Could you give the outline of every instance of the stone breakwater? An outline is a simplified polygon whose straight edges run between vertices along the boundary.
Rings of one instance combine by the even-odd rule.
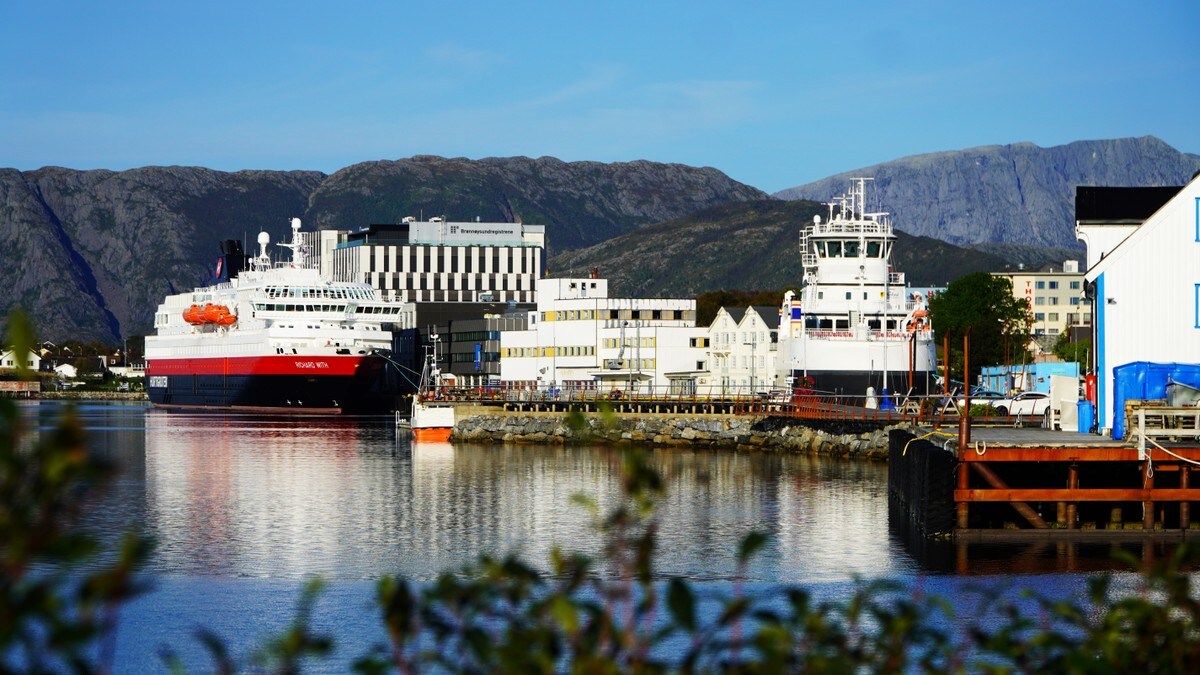
[[[551,413],[510,413],[506,414],[477,414],[459,417],[450,440],[464,442],[496,442],[522,444],[644,443],[667,446],[716,447],[743,450],[779,451],[883,460],[888,457],[888,431],[895,427],[875,428],[863,424],[810,421],[800,424],[795,419],[781,418],[754,419],[729,415],[700,415],[692,416],[661,414],[609,415],[586,414],[571,420],[567,415]]]

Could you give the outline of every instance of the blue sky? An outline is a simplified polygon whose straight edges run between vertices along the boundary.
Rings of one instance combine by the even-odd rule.
[[[434,2],[69,2],[7,2],[0,19],[0,166],[27,170],[49,165],[117,170],[148,165],[197,165],[220,169],[311,169],[329,172],[362,161],[426,154],[474,158],[523,155],[609,162],[642,159],[714,167],[741,181],[770,192],[905,155],[1027,141],[1046,147],[1081,140],[1153,135],[1186,152],[1200,153],[1200,1],[827,2]]]

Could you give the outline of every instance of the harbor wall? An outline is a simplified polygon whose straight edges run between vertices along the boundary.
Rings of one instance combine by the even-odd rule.
[[[945,449],[942,445],[917,436],[909,429],[895,429],[890,434],[890,459],[888,469],[889,516],[892,526],[914,535],[911,540],[920,541],[948,536],[954,528],[955,506],[953,499],[955,473],[958,462],[953,452]]]
[[[537,413],[491,413],[487,414],[460,415],[451,436],[451,441],[532,444],[606,444],[641,443],[665,446],[707,447],[790,452],[880,460],[887,460],[889,428],[882,428],[860,423],[807,421],[801,425],[796,419],[771,417],[758,419],[731,415],[690,415],[645,413],[636,415]]]

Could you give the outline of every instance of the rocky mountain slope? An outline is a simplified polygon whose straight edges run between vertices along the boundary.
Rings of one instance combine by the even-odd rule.
[[[843,192],[850,176],[874,177],[871,193],[880,209],[891,212],[896,226],[911,234],[932,237],[960,245],[997,242],[1047,247],[1080,247],[1073,234],[1075,188],[1080,185],[1138,187],[1184,185],[1200,168],[1200,155],[1179,152],[1153,136],[1137,138],[1077,142],[1046,149],[1026,142],[912,156],[852,171],[776,193],[779,198],[825,201]]]
[[[427,157],[358,164],[329,175],[307,171],[260,171],[222,172],[196,167],[151,167],[119,172],[46,168],[34,171],[0,170],[0,247],[8,264],[0,272],[0,313],[18,304],[31,313],[42,339],[59,340],[69,337],[116,342],[125,336],[151,331],[154,310],[165,294],[189,289],[210,279],[220,239],[253,240],[261,229],[278,239],[288,234],[287,218],[301,215],[307,227],[354,228],[381,222],[397,222],[406,215],[445,215],[452,219],[515,220],[546,225],[552,249],[561,251],[605,240],[649,224],[729,201],[765,198],[765,193],[736,182],[713,169],[646,162],[611,164],[520,158],[472,160]]]
[[[308,216],[323,228],[348,229],[379,222],[397,222],[399,217],[445,215],[448,219],[489,221],[546,224],[549,253],[569,251],[716,204],[766,198],[766,193],[734,181],[715,169],[641,161],[625,163],[564,162],[554,158],[492,158],[475,161],[419,155],[410,159],[362,163],[340,170],[324,181],[312,195]]]
[[[826,215],[826,205],[808,201],[766,200],[717,206],[684,217],[647,227],[633,234],[618,237],[595,246],[555,256],[549,262],[551,276],[586,276],[593,268],[610,281],[610,291],[616,295],[691,297],[703,292],[724,289],[777,289],[801,283],[802,270],[799,259],[799,229],[817,214]],[[906,273],[909,283],[920,286],[943,285],[967,273],[1005,269],[1007,260],[987,253],[965,249],[935,239],[898,232],[893,259],[897,270]]]

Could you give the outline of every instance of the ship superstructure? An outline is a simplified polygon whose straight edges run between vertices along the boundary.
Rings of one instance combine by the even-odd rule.
[[[159,406],[194,407],[228,407],[305,412],[369,411],[392,408],[393,398],[385,383],[392,336],[385,324],[402,325],[411,319],[411,304],[379,299],[376,289],[364,283],[335,282],[323,277],[310,261],[300,235],[300,219],[291,220],[292,242],[279,245],[291,250],[290,260],[275,262],[269,255],[270,236],[265,232],[258,234],[259,254],[247,260],[239,241],[224,241],[217,284],[166,297],[155,313],[156,334],[146,338],[147,384],[151,402]]]
[[[854,178],[848,193],[830,202],[827,219],[817,216],[800,231],[800,245],[803,282],[799,297],[788,291],[781,306],[776,386],[863,396],[870,386],[875,392],[924,393],[931,389],[936,370],[935,344],[925,296],[910,293],[903,273],[892,271],[891,254],[896,237],[887,213],[866,211],[866,189],[869,178]]]

